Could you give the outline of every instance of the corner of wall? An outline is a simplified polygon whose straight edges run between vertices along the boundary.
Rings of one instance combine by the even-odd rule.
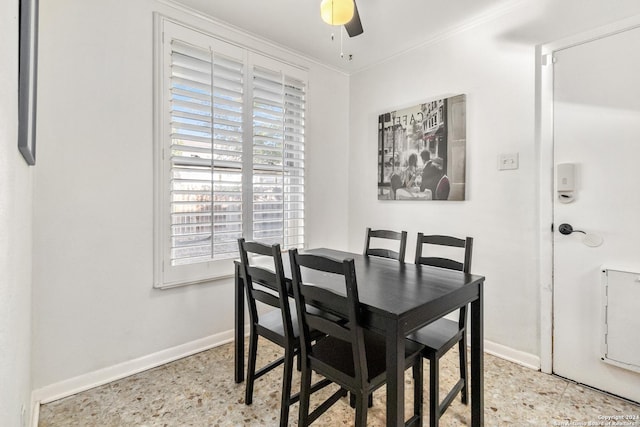
[[[31,373],[31,310],[32,170],[23,160],[17,148],[18,130],[18,105],[17,101],[18,85],[19,42],[18,31],[18,2],[1,2],[0,7],[0,56],[4,59],[0,64],[0,112],[0,164],[0,230],[0,278],[0,350],[0,376],[2,383],[0,390],[0,419],[3,425],[26,427],[30,411]]]

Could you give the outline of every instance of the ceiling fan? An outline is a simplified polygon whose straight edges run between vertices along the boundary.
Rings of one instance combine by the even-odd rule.
[[[345,28],[347,32],[350,37],[354,37],[359,35],[363,33],[363,29],[362,25],[355,0],[354,1],[354,11],[353,18],[349,22],[345,24]]]
[[[324,21],[330,25],[344,25],[349,37],[354,37],[363,33],[363,29],[355,0],[322,0],[320,7],[321,11],[321,16]]]

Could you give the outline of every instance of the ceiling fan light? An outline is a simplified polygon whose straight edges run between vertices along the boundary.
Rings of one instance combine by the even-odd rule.
[[[351,21],[354,15],[354,4],[353,0],[322,0],[320,7],[322,20],[330,25],[343,25]]]

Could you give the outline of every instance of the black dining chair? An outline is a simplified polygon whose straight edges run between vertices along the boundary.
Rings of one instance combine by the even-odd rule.
[[[407,240],[407,232],[403,231],[399,232],[390,230],[378,229],[380,230],[372,230],[369,226],[366,230],[365,247],[363,253],[366,256],[375,256],[397,260],[403,265],[405,261],[405,257]],[[399,249],[396,251],[386,248],[371,247],[372,242],[372,238],[399,241]],[[372,407],[373,403],[373,398],[372,394],[369,398],[369,407]],[[356,407],[352,398],[351,403],[352,407]]]
[[[399,262],[404,263],[405,257],[407,238],[407,232],[405,231],[398,232],[389,230],[373,230],[367,227],[366,232],[365,246],[363,254],[366,256],[370,255],[398,260]],[[371,238],[394,240],[399,241],[399,249],[396,251],[384,248],[371,248]]]
[[[248,242],[241,237],[238,241],[241,261],[241,274],[245,284],[250,321],[249,347],[245,401],[247,405],[252,404],[254,384],[256,379],[269,372],[284,363],[281,400],[280,427],[288,426],[289,407],[298,401],[299,394],[291,395],[291,387],[294,357],[300,353],[300,344],[298,322],[293,300],[289,298],[279,244],[270,246],[255,242]],[[256,364],[259,335],[284,349],[284,356],[272,362],[256,371]],[[261,314],[257,308],[257,301],[278,309]],[[312,330],[311,338],[316,339],[323,335]],[[322,387],[315,383],[313,391]],[[260,262],[251,263],[259,258]]]
[[[467,306],[459,309],[458,320],[452,320],[442,318],[410,334],[408,338],[424,346],[423,355],[430,361],[430,426],[435,427],[439,425],[439,420],[459,392],[463,404],[467,404],[468,387],[467,354],[467,333],[466,322]],[[425,235],[419,232],[415,257],[415,264],[420,264],[461,271],[470,273],[472,257],[473,238],[467,237],[463,239],[449,236],[435,235]],[[441,403],[439,393],[439,359],[458,343],[459,346],[460,378]],[[435,256],[423,256],[423,245],[431,245],[457,248],[463,251],[462,262],[447,258]]]
[[[337,260],[322,256],[300,253],[294,249],[289,251],[293,278],[293,292],[295,298],[302,344],[302,366],[299,417],[299,426],[308,426],[348,392],[355,396],[355,427],[366,427],[369,394],[386,383],[386,345],[384,336],[363,328],[361,320],[362,312],[359,301],[355,267],[353,259]],[[421,346],[407,339],[404,364],[405,368],[412,367],[414,379],[414,414],[407,425],[420,425],[422,418],[422,385],[423,379]],[[340,388],[310,413],[310,388],[312,371],[338,384]],[[314,283],[313,270],[322,273],[315,277],[325,281],[328,274],[337,276],[338,292]],[[313,328],[327,335],[314,343],[310,332]],[[313,306],[336,317],[319,316],[309,309]]]

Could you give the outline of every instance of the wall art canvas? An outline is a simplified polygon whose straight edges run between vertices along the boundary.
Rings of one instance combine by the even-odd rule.
[[[465,199],[466,129],[466,95],[462,94],[425,103],[411,107],[378,115],[378,200],[420,200],[461,201]]]

